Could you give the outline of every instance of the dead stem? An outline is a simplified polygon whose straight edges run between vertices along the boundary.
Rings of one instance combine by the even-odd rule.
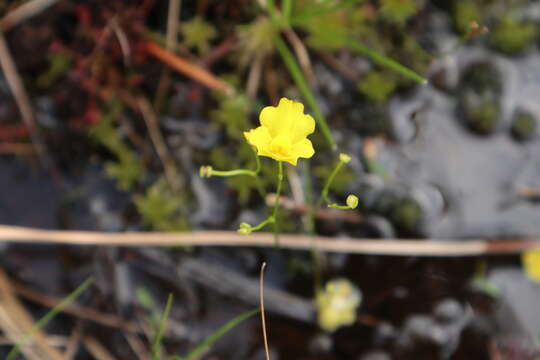
[[[228,95],[232,95],[234,91],[229,85],[205,69],[198,65],[185,60],[174,54],[168,51],[159,45],[151,41],[147,41],[145,44],[145,48],[148,53],[166,64],[175,70],[210,88],[210,89],[222,92]]]
[[[87,336],[83,338],[83,342],[85,346],[91,355],[97,360],[113,360],[117,359],[101,344],[93,337]]]
[[[181,0],[170,0],[169,4],[167,21],[166,48],[169,52],[174,53],[176,50],[178,43],[178,27],[180,15],[181,4]],[[155,98],[154,99],[154,108],[156,112],[160,113],[164,103],[170,85],[171,69],[167,67],[162,70],[158,84]]]
[[[42,163],[42,165],[47,166],[49,165],[45,145],[36,123],[30,100],[28,96],[23,83],[18,72],[2,32],[0,30],[0,66],[3,72],[20,111],[22,119],[29,131],[33,146]]]
[[[34,16],[40,13],[49,7],[53,5],[59,1],[57,0],[31,0],[11,11],[0,20],[0,32],[5,32],[15,26],[29,18]]]
[[[91,321],[97,324],[114,328],[118,328],[130,333],[137,333],[141,331],[136,324],[124,320],[114,315],[101,313],[93,309],[74,304],[70,304],[64,308],[63,312],[83,320]],[[23,297],[33,302],[49,308],[53,308],[63,300],[40,293],[26,286],[14,281],[11,281],[11,285],[14,292]]]
[[[64,356],[57,350],[49,345],[43,332],[34,330],[35,323],[30,315],[16,297],[14,293],[9,279],[5,272],[0,269],[0,327],[8,338],[15,344],[20,342],[31,333],[33,338],[29,339],[29,344],[23,344],[20,349],[26,358],[32,360],[62,360]]]
[[[4,154],[25,155],[35,155],[34,147],[30,144],[22,143],[0,143],[0,154]]]
[[[284,31],[285,36],[291,45],[295,53],[301,67],[309,83],[313,86],[317,86],[317,79],[313,71],[310,58],[307,50],[301,40],[292,28],[285,28]]]
[[[424,239],[410,240],[388,239],[367,239],[344,237],[337,238],[320,236],[314,237],[306,235],[282,234],[280,238],[280,246],[287,249],[309,251],[314,246],[321,251],[329,252],[397,256],[459,257],[466,256],[499,255],[518,254],[530,249],[540,249],[540,239],[522,239],[488,240],[474,239],[463,240],[441,239]],[[183,245],[189,246],[260,247],[275,247],[273,233],[254,233],[249,236],[243,236],[234,231],[201,231],[174,233],[170,232],[139,232],[109,233],[81,231],[48,230],[4,225],[0,225],[0,241],[26,243],[114,246],[160,246]]]
[[[262,70],[262,66],[264,57],[261,55],[257,55],[251,64],[246,87],[246,91],[247,95],[251,100],[256,98],[260,82]]]
[[[159,128],[158,120],[150,104],[145,98],[141,96],[137,100],[142,116],[148,129],[151,140],[164,168],[166,178],[169,185],[174,191],[178,191],[180,188],[180,183],[179,181],[180,177],[174,160],[169,151]]]
[[[265,313],[264,302],[264,272],[266,265],[264,261],[261,266],[260,273],[260,281],[259,285],[260,297],[260,306],[261,320],[261,324],[263,336],[265,355],[266,360],[270,360],[268,341],[266,327]]]

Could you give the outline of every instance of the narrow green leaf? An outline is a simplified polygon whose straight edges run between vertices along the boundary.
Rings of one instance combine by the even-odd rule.
[[[347,38],[343,39],[345,46],[349,48],[366,56],[379,65],[384,66],[390,68],[407,77],[419,83],[424,84],[428,82],[426,78],[423,77],[412,70],[402,65],[396,61],[386,56],[380,54],[366,46],[352,39]]]
[[[161,342],[162,338],[167,326],[167,321],[169,316],[173,301],[173,295],[169,293],[164,311],[163,311],[158,330],[153,342],[152,349],[152,360],[160,360],[161,350]]]
[[[304,77],[296,60],[281,37],[276,35],[275,41],[276,47],[297,86],[303,95],[307,103],[311,109],[324,136],[332,149],[334,151],[337,147],[329,128],[327,122],[319,108],[315,100],[315,98]]]
[[[179,360],[194,360],[201,356],[201,355],[217,341],[235,327],[242,322],[255,314],[259,313],[260,309],[255,309],[244,313],[234,318],[228,322],[223,326],[216,331],[207,338],[188,354],[184,356],[176,356],[172,359]]]
[[[83,293],[94,281],[93,277],[90,277],[59,303],[40,319],[32,328],[29,333],[24,336],[22,340],[18,342],[8,354],[5,360],[13,360],[20,353],[20,349],[28,343],[35,334],[45,326],[59,313],[63,311],[65,307],[71,303]]]

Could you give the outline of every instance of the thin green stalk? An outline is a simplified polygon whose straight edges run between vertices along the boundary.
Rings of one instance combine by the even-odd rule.
[[[229,177],[241,175],[246,175],[254,177],[258,176],[257,175],[256,171],[245,169],[239,169],[227,171],[223,171],[215,170],[212,169],[212,173],[211,171],[212,176]]]
[[[63,311],[65,307],[72,303],[76,299],[94,282],[94,278],[91,277],[85,281],[71,293],[52,309],[35,324],[27,335],[24,336],[22,340],[18,342],[8,354],[5,360],[14,360],[19,353],[21,348],[26,345],[31,338],[40,330],[47,324],[59,313]]]
[[[255,309],[244,313],[238,316],[231,320],[221,327],[207,338],[188,354],[184,356],[175,356],[171,359],[178,360],[193,360],[198,358],[209,348],[218,340],[226,334],[236,326],[250,317],[256,314],[261,310]]]
[[[160,360],[161,356],[161,348],[162,338],[167,326],[167,322],[170,312],[172,305],[173,299],[173,295],[169,294],[164,310],[162,314],[158,330],[152,345],[152,360]]]
[[[278,18],[275,6],[274,0],[267,0],[267,4],[268,12],[269,13],[273,23],[278,25],[279,28],[280,19]]]
[[[424,84],[428,83],[427,79],[418,74],[412,70],[392,59],[386,56],[380,54],[366,46],[352,39],[346,38],[342,39],[347,47],[366,56],[379,65],[387,67],[394,70],[407,77],[419,83]],[[330,37],[334,35],[329,34]],[[335,36],[339,36],[337,33]]]
[[[272,214],[272,218],[274,219],[273,225],[274,233],[274,238],[277,246],[279,240],[278,235],[279,237],[279,224],[277,216],[280,202],[280,197],[282,188],[283,178],[284,178],[283,171],[283,163],[280,161],[278,161],[278,180],[275,201]]]
[[[296,60],[281,37],[279,35],[275,37],[275,45],[287,68],[298,88],[301,92],[310,108],[311,108],[323,135],[332,149],[333,150],[338,149],[325,118],[319,108],[315,100],[315,98],[304,77]]]
[[[275,223],[275,217],[273,216],[269,216],[269,217],[257,225],[252,227],[250,227],[251,231],[256,231],[261,230],[265,226],[270,223]]]
[[[282,3],[282,10],[283,18],[286,25],[290,24],[291,13],[292,9],[292,1],[290,0],[283,0]]]
[[[319,200],[316,208],[319,209],[321,206],[323,201],[330,203],[330,199],[329,201],[328,196],[329,189],[335,178],[337,174],[343,166],[345,163],[341,161],[340,160],[328,178],[323,189],[321,193],[321,196]]]

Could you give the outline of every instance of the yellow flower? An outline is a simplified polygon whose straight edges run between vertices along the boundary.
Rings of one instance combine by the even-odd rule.
[[[349,280],[341,278],[327,282],[324,289],[317,294],[316,301],[318,312],[318,321],[321,328],[326,331],[332,332],[342,326],[352,325],[356,320],[356,308],[361,304],[362,297],[360,292]]]
[[[525,272],[530,279],[537,282],[540,282],[540,250],[530,250],[522,253],[522,262]]]
[[[286,98],[281,98],[277,107],[270,106],[263,108],[260,114],[260,120],[261,126],[243,133],[249,143],[257,149],[257,155],[269,157],[279,161],[286,161],[296,166],[298,158],[309,158],[313,156],[314,152],[313,145],[307,136],[315,131],[315,121],[310,115],[304,114],[304,108],[303,104]]]

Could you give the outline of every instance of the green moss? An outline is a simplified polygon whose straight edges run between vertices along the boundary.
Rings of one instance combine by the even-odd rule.
[[[454,2],[453,11],[453,17],[455,26],[461,34],[467,34],[470,30],[470,26],[471,22],[475,21],[481,24],[481,11],[480,6],[477,1],[463,0],[458,0]]]
[[[238,26],[238,50],[240,57],[240,63],[242,66],[246,66],[256,58],[260,56],[268,56],[274,52],[274,38],[279,32],[269,18],[261,16],[252,23],[247,25]]]
[[[381,5],[380,10],[380,15],[385,19],[391,22],[398,23],[404,23],[408,19],[414,15],[418,10],[417,5],[418,7],[417,1],[413,0],[380,0]]]
[[[487,135],[493,133],[496,129],[499,124],[499,107],[495,103],[488,101],[473,107],[468,107],[465,112],[465,119],[468,126],[475,132],[482,135]]]
[[[397,86],[396,82],[395,77],[385,72],[381,71],[372,71],[365,76],[357,85],[360,92],[370,100],[377,103],[385,103],[393,92],[394,92]]]
[[[245,95],[227,96],[218,95],[218,108],[210,112],[210,115],[213,120],[225,126],[226,130],[228,136],[234,139],[239,140],[243,139],[243,131],[246,131],[249,127],[249,121],[248,117],[251,109],[251,103]]]
[[[200,55],[204,55],[209,51],[210,45],[210,41],[216,37],[217,33],[214,27],[210,23],[205,22],[201,17],[197,16],[192,19],[180,25],[180,31],[183,37],[183,44],[189,47],[195,47]]]
[[[413,232],[417,227],[422,217],[422,210],[418,204],[414,200],[406,198],[401,201],[392,211],[391,216],[393,222],[398,228],[408,232]]]
[[[175,193],[170,189],[165,180],[161,178],[149,187],[145,195],[138,195],[134,197],[134,202],[138,211],[141,216],[144,223],[156,230],[161,231],[184,231],[190,229],[185,217],[181,215],[181,210],[186,208],[185,201],[181,195]]]
[[[510,55],[518,54],[526,50],[538,34],[538,30],[536,26],[532,24],[518,22],[509,17],[504,17],[498,21],[493,30],[490,37],[490,43],[492,47],[501,52]]]
[[[121,104],[113,100],[109,104],[108,110],[97,124],[90,129],[90,134],[99,142],[104,146],[116,157],[116,161],[110,161],[106,163],[105,168],[107,175],[115,179],[119,188],[123,190],[130,190],[143,176],[145,171],[137,155],[128,145],[124,143],[114,124],[114,120],[122,110]]]
[[[535,117],[531,114],[523,111],[519,111],[513,116],[511,128],[511,133],[514,138],[519,141],[525,141],[531,138],[535,134],[537,127],[537,121]]]
[[[42,74],[38,77],[37,82],[38,86],[43,88],[47,88],[60,78],[70,70],[72,66],[72,60],[68,55],[58,53],[58,54],[53,53],[53,54],[48,55],[49,67],[46,72]]]

